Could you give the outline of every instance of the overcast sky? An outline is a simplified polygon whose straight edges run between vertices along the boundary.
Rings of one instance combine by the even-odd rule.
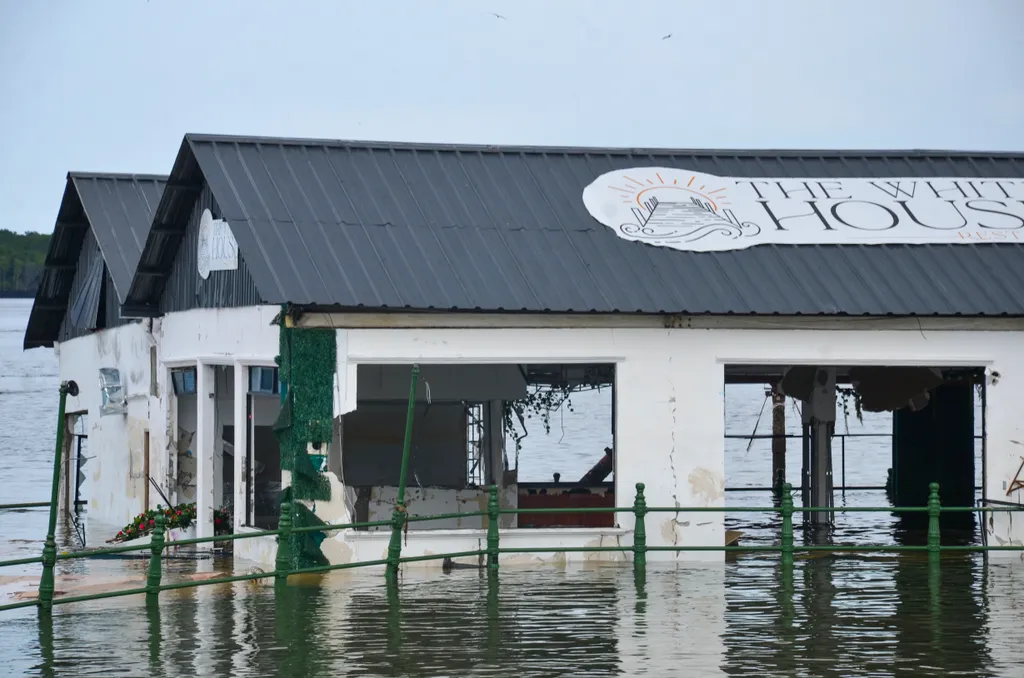
[[[0,227],[51,232],[68,169],[167,174],[185,132],[414,141],[716,148],[920,148],[1024,151],[1024,0],[898,0],[846,2],[791,1],[428,0],[0,0]]]

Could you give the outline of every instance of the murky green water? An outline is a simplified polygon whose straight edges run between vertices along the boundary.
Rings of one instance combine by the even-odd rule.
[[[774,560],[757,558],[724,565],[649,568],[646,584],[639,590],[629,569],[608,566],[568,571],[503,569],[496,587],[476,571],[406,574],[398,590],[390,593],[379,573],[339,574],[291,586],[285,594],[241,584],[164,594],[163,604],[149,609],[141,599],[99,601],[59,607],[50,624],[39,622],[35,611],[6,612],[0,625],[4,639],[0,653],[7,675],[140,676],[713,676],[717,675],[820,676],[1020,676],[1021,672],[1020,586],[1024,567],[983,565],[977,557],[950,557],[943,564],[940,583],[930,579],[925,559],[907,558],[817,558],[798,562],[788,583]]]

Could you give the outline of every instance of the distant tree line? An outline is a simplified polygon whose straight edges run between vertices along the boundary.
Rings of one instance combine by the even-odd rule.
[[[25,296],[34,296],[41,278],[50,239],[50,235],[31,232],[22,234],[0,228],[0,297]]]

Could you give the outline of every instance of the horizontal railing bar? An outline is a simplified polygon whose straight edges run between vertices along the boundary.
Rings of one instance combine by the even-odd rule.
[[[847,485],[845,486],[834,486],[833,491],[883,491],[887,489],[885,486],[865,485]],[[730,487],[724,488],[724,492],[774,492],[776,488],[767,486],[749,486],[747,487]],[[795,486],[791,489],[795,492],[799,492],[803,490],[803,486]],[[977,491],[983,489],[980,485],[973,488]]]
[[[784,438],[787,439],[802,439],[803,435],[799,433],[788,433],[784,434],[725,434],[724,439],[734,439],[747,440]],[[881,438],[879,437],[893,438],[895,434],[889,433],[833,433],[831,438]],[[972,439],[979,440],[984,438],[979,434],[974,434]]]
[[[794,513],[812,513],[835,512],[835,513],[866,512],[909,513],[926,513],[930,510],[926,506],[917,507],[848,507],[793,507]]]
[[[380,559],[369,561],[361,561],[303,568],[288,571],[287,575],[300,574],[311,574],[322,573],[336,570],[349,569],[360,567],[369,567],[373,566],[386,565],[388,561],[385,559]],[[269,576],[275,576],[276,571],[269,574]]]
[[[794,545],[794,552],[802,551],[807,552],[835,551],[842,552],[921,552],[929,550],[927,545],[817,545]]]
[[[0,561],[0,567],[23,565],[30,564],[39,564],[43,562],[42,557],[30,557],[32,558],[27,558],[4,561]]]
[[[721,507],[707,506],[705,507],[649,507],[646,509],[648,513],[690,513],[737,512],[743,513],[747,512],[754,513],[777,513],[781,512],[781,507],[746,507],[742,506],[732,507],[723,506]]]
[[[468,551],[445,554],[432,554],[419,556],[401,557],[398,562],[417,562],[435,560],[449,558],[476,557],[486,554],[486,550],[476,550],[472,551]]]
[[[38,599],[32,599],[15,603],[11,603],[0,605],[0,611],[4,611],[28,607],[34,607],[38,605]]]
[[[562,513],[631,513],[634,511],[633,507],[583,507],[575,508],[570,507],[566,508],[503,508],[499,510],[499,514],[504,515],[531,514]]]
[[[632,552],[634,547],[630,546],[568,547],[549,546],[551,547],[499,547],[498,552],[511,554],[518,553],[545,553],[568,552]]]
[[[29,502],[26,503],[0,504],[0,510],[9,509],[41,508],[50,506],[50,502]]]
[[[292,533],[301,533],[322,531],[325,532],[332,532],[340,530],[386,526],[393,525],[389,519],[388,521],[375,521],[360,523],[336,524],[313,525],[309,526],[295,527],[290,528]]]
[[[775,491],[775,487],[765,486],[751,486],[747,487],[728,487],[724,488],[724,492],[763,492]],[[858,485],[848,485],[844,486],[834,486],[833,491],[851,490],[864,491],[869,490],[882,491],[886,489],[886,486]],[[793,486],[792,489],[794,492],[803,490],[802,486]]]
[[[406,522],[420,522],[437,520],[454,519],[477,517],[481,517],[489,515],[486,511],[478,511],[474,512],[441,514],[435,516],[431,515],[410,515],[405,518]]]
[[[236,540],[280,535],[280,530],[267,530],[269,531],[246,532],[233,534],[217,535],[211,537],[193,538],[170,541],[165,541],[164,549],[175,547]],[[61,553],[57,555],[57,560],[87,558],[99,555],[106,555],[151,550],[151,544],[140,544]],[[323,531],[327,532],[358,527],[371,527],[392,525],[390,521],[377,521],[375,522],[329,525],[331,524],[298,527],[290,529],[292,533],[299,533]],[[6,564],[0,561],[0,566]]]
[[[783,547],[775,545],[753,546],[720,545],[706,546],[670,546],[666,545],[664,546],[648,546],[647,551],[680,552],[687,551],[702,552],[714,551],[717,552],[781,552]]]

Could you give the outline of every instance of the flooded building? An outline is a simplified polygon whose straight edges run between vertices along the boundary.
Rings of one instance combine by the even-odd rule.
[[[649,507],[724,506],[724,384],[757,381],[802,401],[806,435],[803,468],[787,477],[804,488],[804,505],[831,506],[831,442],[838,384],[852,385],[863,408],[896,411],[894,471],[900,499],[915,506],[935,479],[955,504],[974,504],[958,479],[973,462],[973,401],[984,395],[983,495],[987,501],[1019,503],[1024,434],[1016,409],[1024,394],[1024,156],[1004,154],[689,151],[452,146],[187,135],[148,222],[140,211],[131,225],[147,235],[124,261],[130,272],[114,289],[121,311],[105,324],[68,334],[66,314],[83,305],[83,283],[51,298],[41,289],[36,306],[53,309],[47,336],[30,324],[25,346],[59,344],[62,378],[76,378],[83,392],[69,407],[88,412],[95,465],[89,507],[115,523],[166,498],[198,502],[200,537],[213,534],[213,508],[230,506],[236,532],[275,527],[281,489],[303,481],[302,504],[320,520],[331,523],[387,521],[395,502],[412,364],[420,364],[407,506],[411,515],[452,514],[443,521],[410,523],[403,555],[478,550],[487,519],[471,515],[486,504],[485,485],[498,484],[503,506],[529,508],[630,506],[637,483],[644,483]],[[519,482],[515,446],[537,434],[566,398],[584,388],[611,393],[611,446],[593,449],[591,473],[539,483]],[[581,513],[504,516],[502,548],[550,547],[550,554],[504,555],[509,559],[625,559],[621,553],[573,553],[572,546],[631,544],[633,515]],[[679,511],[647,516],[648,546],[721,545],[725,536],[722,514]],[[381,559],[390,531],[373,527],[334,532],[317,546],[330,562]],[[53,257],[52,278],[91,271],[86,249]],[[270,538],[237,541],[235,555],[270,563],[275,548]],[[996,513],[985,527],[990,540],[1010,541],[1024,537]],[[301,450],[281,443],[282,420],[306,427]],[[649,559],[721,559],[720,552],[661,552]],[[123,403],[125,411],[103,416],[98,409]],[[285,352],[292,378],[282,379]]]

